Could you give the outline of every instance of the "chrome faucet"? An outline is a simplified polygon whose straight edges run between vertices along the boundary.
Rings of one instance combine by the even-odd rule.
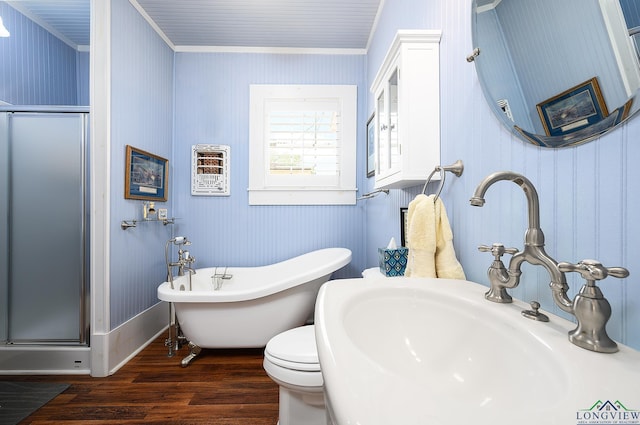
[[[609,275],[616,277],[628,277],[628,270],[621,268],[605,268],[596,260],[586,260],[576,265],[565,263],[560,264],[546,253],[544,248],[545,238],[540,226],[539,199],[534,184],[522,175],[508,170],[491,174],[481,181],[470,200],[471,205],[482,207],[485,202],[484,196],[488,188],[495,183],[502,180],[512,181],[523,189],[527,198],[528,210],[528,227],[526,231],[523,251],[519,251],[515,248],[506,248],[501,244],[496,243],[490,247],[483,245],[478,248],[481,252],[489,252],[494,256],[494,260],[488,271],[490,287],[484,298],[494,302],[503,303],[513,302],[506,290],[518,286],[521,274],[521,266],[523,262],[544,267],[550,275],[550,286],[554,301],[560,309],[575,316],[578,322],[577,328],[569,332],[569,341],[581,347],[592,351],[612,353],[618,350],[615,342],[607,336],[605,326],[611,314],[611,308],[594,281],[603,279]],[[567,297],[568,286],[564,272],[579,271],[588,281],[573,301]],[[504,267],[501,258],[504,253],[512,254],[508,269]]]
[[[180,236],[168,240],[165,246],[165,259],[167,270],[167,281],[170,282],[171,289],[174,289],[172,267],[178,267],[178,276],[184,276],[186,269],[190,275],[197,273],[191,266],[195,261],[195,258],[190,255],[189,251],[184,250],[183,247],[192,244],[186,237]],[[169,262],[168,246],[172,243],[178,247],[178,260],[175,262]]]
[[[506,288],[514,288],[518,286],[521,273],[520,269],[523,262],[544,266],[551,278],[550,285],[555,303],[564,311],[572,314],[572,302],[567,296],[568,287],[564,273],[559,270],[557,262],[547,254],[544,248],[545,240],[543,232],[540,227],[539,210],[539,200],[537,192],[533,184],[526,177],[514,172],[504,171],[494,173],[488,176],[478,185],[473,196],[470,201],[471,205],[482,207],[485,202],[484,195],[488,188],[497,181],[506,180],[511,181],[520,186],[526,194],[528,209],[528,227],[525,233],[524,250],[520,252],[513,248],[505,249],[499,244],[495,244],[490,250],[495,258],[494,263],[489,271],[491,290],[485,295],[488,300],[496,302],[511,302],[511,296],[506,292]],[[500,266],[500,256],[505,253],[513,254],[507,270]],[[487,251],[487,247],[481,246],[480,251]]]
[[[195,258],[190,255],[189,251],[185,251],[182,247],[191,245],[191,242],[185,236],[178,236],[167,241],[165,245],[165,260],[167,271],[167,280],[170,284],[170,289],[175,289],[174,284],[172,267],[178,267],[178,276],[183,276],[186,270],[189,274],[189,278],[188,283],[190,292],[192,289],[192,275],[197,272],[190,266],[195,262]],[[168,357],[173,357],[176,351],[181,348],[186,339],[181,333],[179,324],[177,320],[174,303],[169,303],[169,317],[168,336],[165,340],[165,344],[168,348]],[[169,261],[169,245],[171,244],[178,246],[178,260],[174,262]],[[183,285],[180,285],[180,290],[184,290]],[[191,343],[188,344],[191,348]]]
[[[195,262],[195,258],[190,255],[190,252],[179,248],[178,253],[178,262],[173,264],[178,267],[178,276],[184,276],[185,270],[191,274],[196,274],[196,271],[190,266]]]

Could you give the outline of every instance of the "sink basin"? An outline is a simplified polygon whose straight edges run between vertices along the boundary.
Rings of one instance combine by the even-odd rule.
[[[415,424],[556,424],[560,425],[586,423],[604,412],[635,413],[640,424],[640,353],[622,345],[616,354],[594,353],[575,346],[568,341],[567,332],[575,327],[573,323],[549,313],[550,323],[538,322],[523,317],[520,312],[531,307],[517,300],[512,304],[496,304],[484,300],[485,286],[466,281],[401,277],[339,280],[327,282],[320,291],[316,308],[316,335],[320,363],[324,379],[328,409],[336,425]]]

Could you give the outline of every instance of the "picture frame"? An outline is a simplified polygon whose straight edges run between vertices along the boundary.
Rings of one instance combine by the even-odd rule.
[[[375,175],[375,117],[375,113],[370,116],[367,122],[366,129],[366,150],[367,178],[371,177]]]
[[[125,182],[124,195],[125,199],[149,200],[153,201],[166,202],[168,198],[168,160],[156,155],[128,145],[126,146]]]
[[[401,207],[400,210],[400,219],[401,241],[401,245],[402,247],[406,247],[406,240],[408,228],[408,208],[406,207]]]
[[[594,77],[542,102],[537,105],[537,110],[547,136],[562,136],[579,130],[599,122],[608,116],[608,112],[597,78]]]

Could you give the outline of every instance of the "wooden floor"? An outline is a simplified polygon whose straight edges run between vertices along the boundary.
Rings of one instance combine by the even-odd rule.
[[[276,425],[278,417],[278,386],[267,376],[262,367],[263,349],[221,350],[204,350],[186,369],[180,366],[181,359],[188,354],[188,348],[184,347],[172,358],[167,357],[167,349],[164,345],[165,336],[161,336],[111,377],[93,378],[89,376],[2,376],[2,380],[54,382],[70,383],[69,388],[20,423],[37,425],[52,424],[168,424],[259,425]]]

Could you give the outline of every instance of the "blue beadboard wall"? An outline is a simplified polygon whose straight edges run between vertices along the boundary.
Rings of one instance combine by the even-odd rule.
[[[7,38],[0,38],[0,100],[14,105],[79,105],[77,69],[78,65],[75,50],[11,7],[4,2],[0,2],[0,15],[11,36]],[[88,63],[85,67],[80,68],[86,77],[86,87],[88,91]]]
[[[502,2],[496,8],[498,20],[511,56],[513,65],[518,76],[524,98],[528,106],[530,119],[534,124],[536,133],[545,134],[535,105],[595,76],[597,77],[606,104],[611,111],[623,105],[628,97],[625,91],[602,17],[599,0],[539,0],[535,2]],[[558,64],[573,64],[565,67],[571,71],[558,72]],[[558,40],[562,40],[562,49],[553,49],[554,45],[558,44]],[[580,19],[574,19],[576,10],[580,10]],[[479,61],[483,61],[482,52]]]
[[[453,228],[456,251],[469,279],[485,283],[491,257],[476,250],[477,245],[498,242],[521,248],[526,222],[526,201],[520,188],[504,181],[489,189],[484,208],[471,207],[468,201],[479,181],[494,170],[513,170],[525,174],[537,185],[541,206],[541,224],[547,238],[547,251],[559,260],[576,262],[585,258],[597,258],[607,265],[622,265],[630,269],[632,277],[622,280],[610,278],[600,284],[614,310],[608,329],[613,338],[640,350],[640,286],[634,283],[638,272],[640,223],[632,213],[640,204],[640,194],[633,185],[640,179],[640,169],[633,161],[640,156],[640,119],[636,119],[593,143],[557,150],[541,149],[518,140],[502,127],[485,102],[473,65],[464,60],[471,51],[471,0],[386,0],[367,56],[313,56],[205,53],[173,53],[125,0],[113,1],[111,208],[111,276],[110,287],[111,323],[112,329],[156,302],[156,285],[164,279],[163,248],[173,229],[146,223],[126,232],[119,229],[120,220],[141,216],[141,201],[123,200],[124,145],[130,144],[171,159],[170,215],[180,216],[175,233],[184,233],[194,240],[192,250],[200,265],[215,264],[248,265],[271,263],[311,249],[338,244],[354,250],[354,261],[342,275],[356,275],[361,269],[377,265],[377,247],[385,246],[391,236],[400,238],[399,212],[422,188],[399,189],[350,207],[248,207],[247,200],[248,83],[322,83],[358,85],[360,126],[363,130],[373,107],[367,91],[397,28],[442,29],[441,50],[441,162],[447,164],[462,158],[466,169],[461,178],[449,177],[442,195]],[[189,147],[196,142],[232,145],[232,196],[224,198],[191,197],[189,187]],[[29,91],[14,83],[19,65],[3,58],[11,39],[0,39],[0,99],[13,103],[65,103],[61,101],[29,100]],[[552,303],[546,273],[525,265],[522,283],[513,295],[524,300],[538,299],[544,308],[563,315]],[[361,194],[373,189],[373,180],[364,178],[364,132],[358,135],[358,187]],[[12,32],[14,10],[0,2],[0,14]],[[583,282],[570,273],[571,297]],[[25,57],[20,61],[34,69],[27,72],[34,76],[41,67]],[[78,97],[75,77],[71,83],[73,98],[66,103],[73,104]],[[71,51],[70,68],[76,69],[76,53]],[[33,86],[42,89],[50,84],[37,82]],[[50,48],[55,41],[41,44]]]
[[[640,154],[640,145],[635,141],[640,135],[640,120],[635,119],[597,141],[580,146],[556,150],[539,148],[522,142],[505,130],[487,107],[473,65],[464,59],[473,49],[471,38],[471,0],[387,0],[374,39],[386,45],[373,45],[369,53],[369,83],[395,29],[413,27],[442,29],[441,56],[441,163],[448,164],[462,158],[465,164],[464,174],[460,178],[450,177],[442,194],[453,229],[456,250],[469,279],[486,283],[486,271],[493,258],[477,251],[477,245],[501,242],[507,246],[522,247],[524,231],[527,225],[525,197],[521,189],[510,182],[499,182],[488,190],[484,208],[471,207],[468,201],[480,181],[493,171],[512,170],[528,176],[536,186],[540,196],[541,224],[546,236],[548,253],[558,260],[575,262],[587,258],[595,258],[610,266],[623,265],[631,271],[631,277],[623,279],[608,278],[600,285],[614,312],[607,328],[614,339],[640,350],[640,287],[636,282],[640,260],[640,224],[632,213],[640,204],[640,193],[634,185],[640,178],[640,168],[634,163]],[[406,205],[423,188],[392,191],[390,195],[367,201],[367,266],[375,265],[375,247],[385,245],[390,235],[399,236],[399,208]],[[544,308],[566,317],[552,302],[547,273],[525,264],[521,284],[513,293],[523,300],[539,300]],[[572,298],[583,283],[574,273],[568,275]]]
[[[252,265],[271,263],[321,246],[342,245],[354,250],[354,260],[344,275],[356,275],[360,270],[377,265],[376,247],[385,246],[391,236],[400,238],[399,209],[406,206],[422,187],[399,190],[360,203],[354,207],[249,207],[247,201],[248,84],[255,83],[324,83],[357,84],[359,88],[359,119],[363,128],[373,108],[366,93],[397,28],[433,28],[442,30],[441,55],[442,164],[462,159],[466,170],[461,178],[450,177],[442,194],[454,232],[456,249],[469,279],[484,283],[491,258],[476,249],[477,245],[498,242],[521,248],[526,222],[526,201],[520,188],[504,181],[489,189],[485,208],[471,207],[468,201],[481,178],[496,170],[512,170],[523,173],[535,183],[540,194],[542,227],[546,231],[548,252],[557,259],[575,262],[585,258],[597,258],[607,265],[625,265],[633,275],[625,280],[609,279],[602,283],[602,289],[611,302],[614,313],[609,325],[610,334],[619,341],[640,349],[640,310],[635,300],[640,298],[640,288],[632,283],[639,255],[635,238],[639,230],[630,213],[640,202],[631,184],[639,179],[640,170],[631,163],[640,148],[631,142],[640,135],[640,123],[637,119],[592,144],[558,150],[546,150],[521,142],[500,125],[486,104],[473,65],[464,60],[472,49],[470,0],[387,0],[367,57],[272,55],[216,53],[179,53],[175,55],[175,123],[172,152],[172,213],[181,218],[175,229],[195,241],[191,249],[200,266],[217,264]],[[196,143],[231,144],[232,196],[224,198],[192,197],[189,190],[190,146]],[[151,260],[138,273],[133,265],[143,244],[131,234],[117,230],[118,242],[112,249],[112,270],[122,268],[121,281],[112,278],[112,315],[119,309],[127,317],[125,304],[141,304],[126,298],[137,279],[155,279]],[[521,285],[513,294],[520,299],[538,299],[544,308],[563,315],[552,303],[546,273],[526,265]],[[364,134],[358,135],[358,186],[361,194],[373,188],[373,180],[364,178]],[[571,297],[583,282],[569,274]],[[113,202],[133,210],[114,193]],[[118,174],[122,164],[114,161],[114,173]],[[115,177],[113,186],[116,191],[121,183]],[[156,249],[157,241],[148,244],[148,249]],[[114,158],[122,154],[115,147]]]
[[[90,71],[89,73],[90,65],[90,53],[87,51],[78,51],[76,56],[77,60],[77,101],[78,105],[90,105]]]
[[[635,0],[620,0],[620,4],[622,8],[625,18],[627,24],[627,28],[631,29],[640,26],[640,4]]]
[[[507,45],[507,40],[500,25],[495,9],[478,13],[475,19],[477,24],[474,36],[477,44],[488,45],[492,46],[483,48],[481,52],[482,57],[476,57],[475,63],[481,63],[483,68],[483,75],[478,76],[484,87],[487,96],[496,100],[506,100],[509,105],[514,121],[520,123],[521,128],[532,130],[535,128],[527,107],[519,80],[515,74],[502,71],[514,68],[512,56]],[[489,105],[497,111],[501,111],[497,101]],[[492,87],[492,93],[487,93],[486,87]]]
[[[352,249],[354,258],[353,263],[336,276],[342,277],[358,276],[361,270],[364,241],[363,206],[248,206],[249,84],[342,84],[358,86],[358,116],[360,122],[366,122],[367,87],[365,83],[365,55],[328,55],[209,53],[177,53],[176,58],[176,92],[173,184],[174,214],[182,218],[175,228],[193,241],[191,252],[198,261],[198,267],[219,265],[254,266],[274,263],[315,249],[337,246]],[[222,144],[231,146],[231,195],[227,197],[190,196],[190,151],[193,144]],[[364,158],[364,130],[358,133],[358,158]],[[359,187],[363,177],[363,163],[358,163]]]
[[[158,302],[156,295],[156,287],[166,279],[166,268],[164,264],[164,245],[171,235],[171,226],[164,226],[157,222],[140,223],[138,227],[124,231],[120,227],[120,221],[126,219],[141,219],[143,201],[124,199],[125,146],[130,145],[166,158],[170,160],[173,129],[173,52],[146,22],[127,0],[113,0],[111,22],[112,22],[111,127],[111,216],[112,224],[110,236],[110,321],[112,329]],[[170,208],[170,204],[159,204],[155,206]]]

